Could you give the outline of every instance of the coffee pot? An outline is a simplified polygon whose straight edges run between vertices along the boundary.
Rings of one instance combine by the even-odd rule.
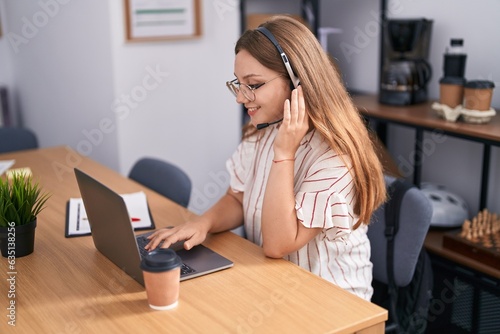
[[[392,105],[408,105],[422,102],[427,99],[427,85],[432,75],[432,68],[427,61],[432,21],[425,19],[414,19],[410,20],[387,20],[384,24],[384,39],[383,62],[381,74],[379,102]]]
[[[428,62],[424,60],[397,60],[389,63],[384,67],[383,72],[382,87],[387,90],[408,92],[412,91],[417,92],[429,82],[432,74],[432,69]],[[404,103],[408,105],[412,103]]]

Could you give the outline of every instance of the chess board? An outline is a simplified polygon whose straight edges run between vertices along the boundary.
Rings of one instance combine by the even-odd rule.
[[[466,220],[462,226],[461,232],[449,232],[444,235],[443,240],[443,247],[464,255],[470,258],[490,266],[496,269],[500,269],[500,221],[497,214],[490,214],[487,210],[483,210],[475,217],[471,220]]]
[[[496,269],[500,270],[500,232],[493,234],[484,235],[475,239],[469,240],[461,236],[459,232],[449,232],[444,234],[443,241],[443,247],[454,251],[475,260],[490,266]]]

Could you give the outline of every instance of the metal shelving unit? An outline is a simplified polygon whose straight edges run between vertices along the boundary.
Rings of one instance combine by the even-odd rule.
[[[301,4],[301,14],[304,19],[310,26],[315,35],[318,36],[319,20],[319,10],[320,0],[300,0]],[[243,33],[246,29],[247,3],[252,1],[250,0],[240,0],[241,30]]]

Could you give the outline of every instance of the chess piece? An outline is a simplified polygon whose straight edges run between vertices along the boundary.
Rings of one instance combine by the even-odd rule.
[[[484,209],[483,211],[478,214],[478,230],[477,234],[478,238],[479,238],[483,237],[486,227],[486,223],[488,215],[488,213],[487,209]]]
[[[492,233],[497,233],[499,231],[500,225],[500,220],[497,215],[496,212],[493,216],[492,231]]]
[[[467,239],[473,241],[477,239],[478,231],[478,218],[477,216],[473,218],[472,222],[472,226],[470,236],[471,237]]]
[[[487,235],[491,235],[492,233],[492,218],[493,218],[491,214],[488,217],[488,219],[486,223],[485,234]]]
[[[471,221],[469,220],[465,220],[462,226],[462,229],[460,235],[463,238],[467,239],[468,236],[470,232],[471,225]]]

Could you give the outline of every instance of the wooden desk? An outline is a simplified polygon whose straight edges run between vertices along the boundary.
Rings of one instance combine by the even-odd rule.
[[[7,259],[1,259],[1,286],[0,307],[3,311],[0,324],[0,333],[159,333],[383,333],[387,311],[359,298],[287,261],[266,258],[260,247],[230,232],[210,236],[204,244],[235,262],[234,268],[182,282],[179,307],[171,311],[155,311],[149,308],[143,287],[120,270],[96,250],[90,237],[64,238],[66,203],[69,197],[80,197],[72,167],[77,167],[91,174],[121,194],[141,190],[146,192],[156,227],[180,224],[193,214],[189,211],[109,169],[64,147],[37,150],[2,154],[0,160],[16,159],[15,167],[30,167],[44,189],[52,194],[47,207],[38,218],[34,254],[16,259],[15,299],[8,297],[6,288]],[[8,307],[11,300],[15,300],[16,328],[8,326]]]
[[[479,210],[486,208],[487,201],[491,146],[500,146],[500,114],[498,114],[488,123],[479,125],[466,123],[462,121],[454,122],[449,122],[437,116],[436,112],[431,107],[432,103],[431,101],[415,105],[405,106],[393,106],[380,104],[376,95],[359,95],[353,97],[354,103],[362,114],[366,117],[372,119],[381,123],[377,131],[381,137],[381,141],[385,142],[386,132],[386,123],[393,123],[413,128],[416,130],[414,162],[414,184],[420,186],[421,176],[423,141],[423,132],[428,131],[443,134],[481,143],[483,144],[483,155],[481,188],[479,200]]]

